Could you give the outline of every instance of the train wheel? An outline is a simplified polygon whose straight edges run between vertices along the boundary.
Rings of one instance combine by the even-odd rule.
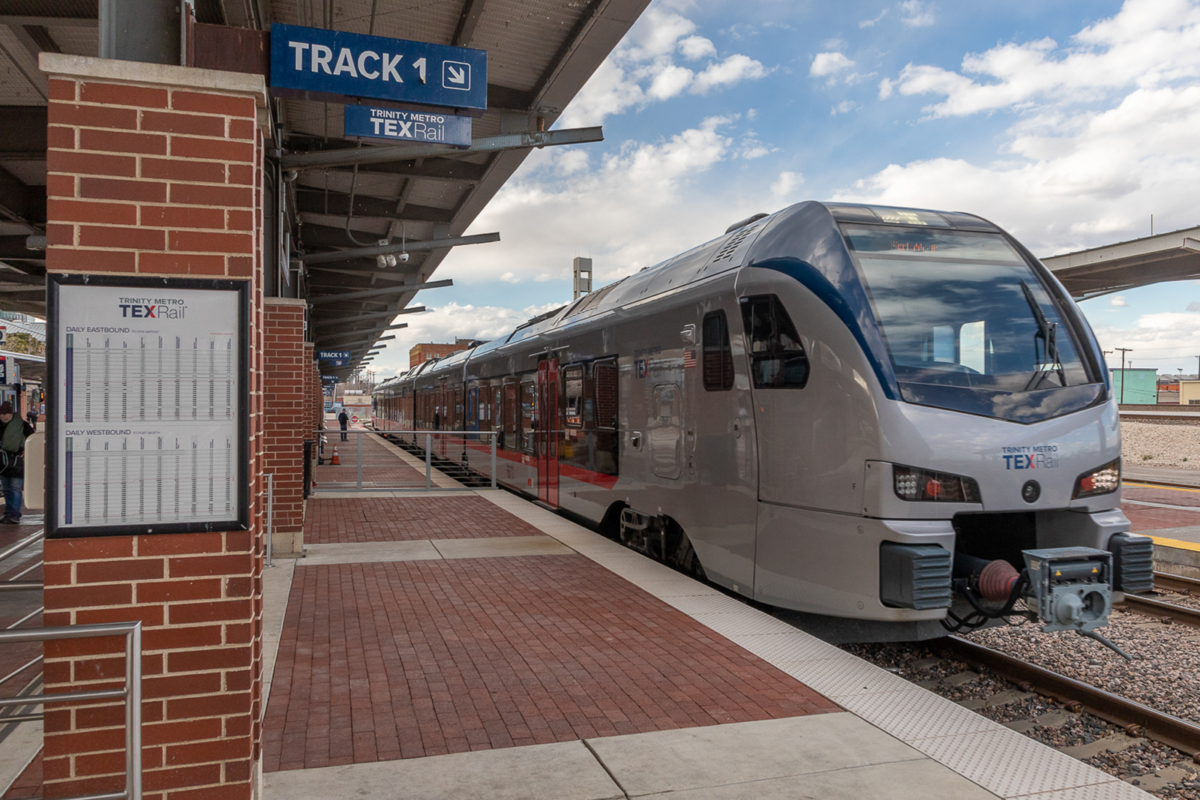
[[[701,581],[706,580],[706,573],[686,533],[672,522],[669,540],[673,543],[666,561],[671,566],[689,576]]]

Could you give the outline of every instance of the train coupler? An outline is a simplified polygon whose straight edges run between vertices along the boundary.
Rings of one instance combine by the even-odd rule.
[[[1106,625],[1112,609],[1112,596],[1113,556],[1111,552],[1085,547],[1066,547],[1023,551],[1029,582],[1027,603],[1044,623],[1042,630],[1047,632],[1069,630],[1085,633]]]

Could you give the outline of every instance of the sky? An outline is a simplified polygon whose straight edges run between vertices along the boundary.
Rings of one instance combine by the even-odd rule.
[[[414,343],[502,335],[529,317],[570,301],[573,257],[593,259],[595,289],[711,239],[737,220],[806,200],[844,200],[978,213],[1009,231],[1041,257],[1143,237],[1156,234],[1200,224],[1200,0],[976,0],[967,4],[935,0],[811,2],[807,0],[654,0],[556,123],[555,128],[603,125],[604,142],[535,150],[476,220],[467,233],[500,232],[500,243],[456,248],[437,270],[436,279],[453,278],[455,287],[421,292],[415,300],[433,311],[401,318],[407,324],[372,365],[380,378],[405,370]],[[1126,365],[1196,373],[1200,351],[1200,281],[1161,284],[1081,303],[1105,350],[1131,348]]]

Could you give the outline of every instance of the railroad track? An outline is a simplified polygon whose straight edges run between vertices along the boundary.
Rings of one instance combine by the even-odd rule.
[[[1200,726],[1074,679],[1028,663],[1019,659],[953,635],[944,640],[950,655],[960,660],[984,667],[1013,682],[1023,691],[1032,691],[1055,698],[1073,712],[1084,711],[1123,728],[1128,735],[1150,738],[1191,756],[1193,762],[1200,763]]]
[[[1127,593],[1122,604],[1131,611],[1195,627],[1200,627],[1200,609],[1170,603],[1162,600]],[[1156,588],[1187,594],[1200,595],[1200,580],[1159,572],[1155,572]]]

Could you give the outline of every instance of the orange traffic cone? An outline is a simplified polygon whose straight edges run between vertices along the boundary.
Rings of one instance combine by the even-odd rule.
[[[334,449],[331,461],[331,465],[339,465],[340,461],[338,453],[337,446],[335,446]]]

